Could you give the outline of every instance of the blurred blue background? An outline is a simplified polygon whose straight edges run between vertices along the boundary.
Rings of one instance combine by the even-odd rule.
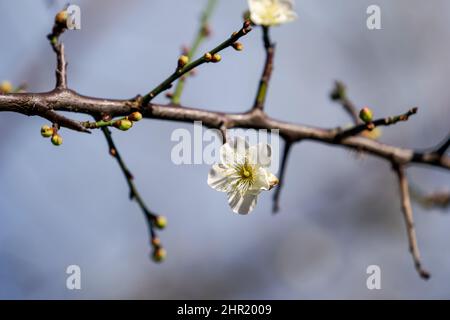
[[[40,137],[39,130],[46,120],[3,112],[0,116],[0,298],[56,298],[219,299],[402,298],[450,298],[450,216],[439,210],[426,211],[414,204],[419,243],[425,265],[434,275],[427,283],[417,276],[410,257],[400,207],[397,182],[387,163],[371,157],[359,157],[343,149],[307,142],[295,146],[290,158],[280,212],[276,217],[271,214],[271,193],[263,194],[255,211],[246,217],[231,213],[224,195],[209,188],[206,182],[208,165],[176,166],[170,160],[172,130],[181,127],[192,129],[191,125],[151,120],[142,121],[127,133],[114,131],[114,137],[136,179],[142,195],[153,210],[169,217],[169,227],[159,234],[168,253],[168,260],[160,266],[151,262],[149,241],[144,219],[136,204],[127,199],[127,186],[116,163],[108,154],[106,144],[100,131],[88,136],[63,129],[64,145],[57,149]],[[349,123],[347,115],[327,98],[335,79],[342,79],[348,86],[350,96],[358,106],[370,105],[378,116],[398,114],[413,106],[420,106],[419,114],[409,121],[384,130],[381,140],[398,146],[421,148],[433,146],[447,134],[450,120],[449,61],[450,1],[436,0],[431,4],[418,0],[375,1],[382,8],[382,30],[371,31],[366,28],[366,9],[374,1],[358,0],[297,0],[298,21],[273,29],[272,35],[278,46],[274,73],[268,98],[267,113],[277,118],[317,126],[332,127]],[[129,98],[150,89],[172,71],[182,45],[190,43],[198,27],[198,18],[206,1],[200,0],[110,1],[72,1],[82,9],[82,30],[66,32],[63,37],[69,65],[69,86],[82,94],[114,98]],[[0,53],[0,79],[8,79],[16,84],[27,82],[29,91],[48,91],[54,87],[55,58],[46,38],[52,26],[54,14],[65,5],[65,1],[0,0],[0,26],[2,41]],[[264,58],[260,32],[258,28],[244,39],[245,50],[240,54],[230,49],[224,52],[221,63],[200,68],[197,76],[189,79],[182,101],[186,105],[233,112],[245,111],[253,101]],[[213,35],[202,49],[213,47],[241,25],[243,11],[248,8],[245,0],[221,0],[212,20]],[[429,191],[449,186],[449,174],[442,170],[413,167],[407,171],[414,183]],[[82,290],[66,290],[66,266],[79,264],[82,274]],[[366,267],[372,264],[380,265],[382,273],[382,290],[366,289]]]

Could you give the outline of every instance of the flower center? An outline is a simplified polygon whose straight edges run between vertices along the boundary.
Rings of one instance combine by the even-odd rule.
[[[243,193],[245,193],[254,183],[256,179],[256,171],[255,167],[250,164],[246,161],[244,163],[236,165],[234,168],[235,176],[237,179],[233,182],[232,187],[233,189],[238,190]]]

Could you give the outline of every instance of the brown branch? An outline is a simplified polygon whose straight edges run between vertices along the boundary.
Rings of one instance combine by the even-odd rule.
[[[450,157],[445,155],[440,156],[432,152],[425,152],[393,146],[359,136],[353,136],[343,139],[335,139],[339,132],[334,129],[326,129],[285,122],[274,119],[258,109],[243,113],[230,113],[210,111],[169,104],[150,104],[140,109],[145,118],[192,123],[200,120],[204,126],[219,129],[225,123],[227,128],[279,129],[281,137],[293,142],[301,140],[310,140],[354,150],[366,152],[372,155],[402,164],[417,163],[450,170]],[[71,90],[59,90],[46,93],[29,93],[0,95],[0,112],[5,111],[15,112],[27,115],[41,115],[34,109],[34,105],[38,103],[56,111],[74,112],[89,115],[95,117],[106,115],[113,117],[126,116],[136,110],[136,106],[128,100],[105,99],[82,96]]]
[[[416,269],[421,278],[428,279],[430,275],[422,266],[420,256],[420,252],[418,247],[417,240],[414,223],[410,196],[409,191],[408,181],[405,173],[405,169],[403,165],[400,165],[394,162],[393,164],[393,168],[396,172],[398,177],[401,196],[401,204],[403,216],[406,224],[409,247],[414,263]]]
[[[279,172],[279,183],[275,190],[273,198],[273,210],[272,208],[273,213],[277,213],[279,211],[280,207],[279,203],[280,199],[281,190],[284,184],[285,173],[288,159],[290,150],[291,150],[292,144],[290,141],[285,141],[285,143],[282,156],[281,166]]]
[[[57,14],[55,18],[55,22],[51,33],[47,37],[49,40],[53,50],[56,54],[57,58],[56,81],[56,89],[63,89],[67,88],[67,72],[66,74],[67,67],[67,63],[65,59],[64,45],[58,41],[60,37],[67,29],[67,11],[63,10]]]
[[[262,26],[263,34],[263,39],[264,47],[266,54],[265,62],[262,74],[260,79],[256,97],[254,102],[253,109],[258,109],[263,110],[265,104],[267,93],[268,88],[272,73],[273,69],[275,50],[275,44],[271,42],[269,32],[269,27]]]

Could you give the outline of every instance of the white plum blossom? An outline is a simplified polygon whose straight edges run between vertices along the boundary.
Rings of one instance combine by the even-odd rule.
[[[294,4],[294,0],[248,0],[249,9],[250,13],[250,18],[253,23],[258,25],[269,26],[277,25],[290,22],[296,19],[297,15],[293,9]]]
[[[277,177],[268,171],[271,161],[271,150],[270,145],[263,143],[250,147],[245,139],[235,137],[220,147],[220,162],[213,165],[208,176],[208,185],[217,191],[226,192],[228,197],[228,202],[232,210],[236,213],[243,214],[247,214],[253,210],[256,205],[257,197],[261,191],[271,189],[279,183]]]

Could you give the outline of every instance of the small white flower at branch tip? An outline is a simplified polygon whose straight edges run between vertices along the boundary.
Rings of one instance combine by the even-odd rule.
[[[294,4],[294,0],[248,0],[249,9],[250,13],[250,18],[253,23],[257,25],[262,25],[267,27],[286,23],[293,21],[297,18],[297,13],[293,10]]]
[[[255,146],[249,147],[247,141],[241,138],[237,137],[232,139],[220,147],[220,162],[213,165],[208,176],[208,185],[214,189],[221,192],[226,192],[228,197],[228,202],[233,212],[241,214],[247,214],[253,210],[256,205],[258,195],[264,190],[269,190],[278,184],[279,179],[268,170],[271,163],[271,149],[270,145],[262,143]]]

